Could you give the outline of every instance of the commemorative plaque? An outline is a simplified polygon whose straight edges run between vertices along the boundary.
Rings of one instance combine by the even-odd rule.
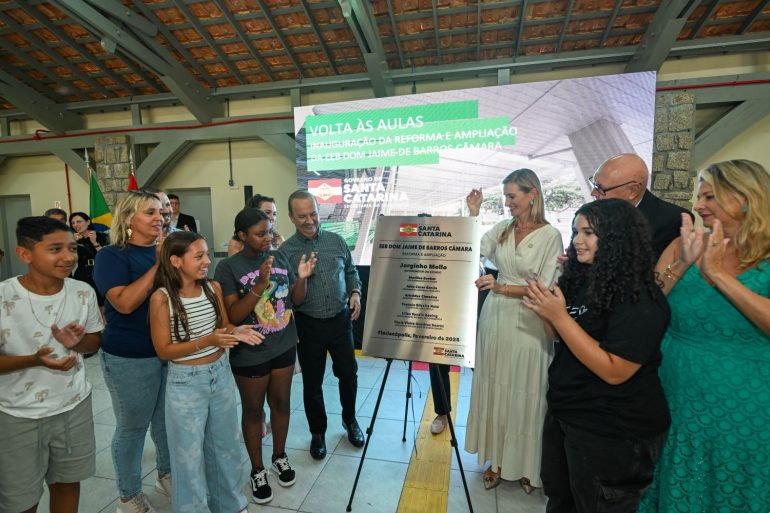
[[[473,367],[475,359],[476,319],[478,294],[474,282],[479,277],[479,219],[474,217],[393,217],[379,217],[374,238],[363,341],[363,354],[371,356]]]

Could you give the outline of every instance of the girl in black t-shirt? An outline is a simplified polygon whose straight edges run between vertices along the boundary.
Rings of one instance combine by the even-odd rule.
[[[660,343],[669,322],[670,312],[654,272],[654,257],[647,223],[637,209],[624,200],[608,199],[586,204],[577,211],[573,223],[573,234],[562,276],[551,292],[541,283],[530,282],[524,303],[543,319],[547,329],[557,340],[554,360],[549,369],[548,411],[544,422],[542,471],[541,475],[548,500],[547,513],[635,512],[642,494],[651,483],[655,464],[662,448],[670,421],[668,409],[657,373],[661,358]]]
[[[221,284],[225,307],[230,320],[235,324],[251,326],[266,337],[259,346],[235,347],[230,353],[230,362],[242,403],[242,430],[251,465],[250,476],[253,502],[264,504],[272,500],[273,494],[267,478],[268,472],[263,463],[261,426],[264,415],[263,408],[266,397],[270,406],[273,429],[272,469],[278,476],[278,483],[284,487],[292,486],[296,479],[295,471],[291,468],[285,449],[290,417],[290,401],[291,383],[295,361],[297,336],[293,316],[293,306],[302,303],[305,298],[307,278],[313,274],[317,259],[315,253],[302,257],[296,269],[290,269],[287,260],[280,253],[271,253],[268,216],[259,209],[245,208],[235,216],[234,228],[243,246],[243,250],[218,263],[214,278]]]

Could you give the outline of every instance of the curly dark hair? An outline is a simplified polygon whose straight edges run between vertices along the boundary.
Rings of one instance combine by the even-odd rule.
[[[598,315],[609,310],[614,303],[628,301],[635,303],[645,290],[654,300],[657,296],[655,290],[660,284],[654,271],[655,259],[648,222],[634,205],[619,199],[607,199],[584,204],[575,214],[575,219],[583,215],[598,237],[598,246],[592,265],[578,262],[574,246],[571,242],[567,250],[568,259],[558,283],[567,298],[574,298],[580,290],[586,289],[587,308]]]

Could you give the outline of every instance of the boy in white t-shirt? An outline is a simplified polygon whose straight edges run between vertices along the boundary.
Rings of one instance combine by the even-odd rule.
[[[81,353],[95,352],[99,346],[103,327],[94,291],[88,284],[68,278],[77,262],[77,247],[72,233],[66,225],[57,220],[44,217],[29,217],[19,220],[16,231],[18,244],[15,255],[28,266],[27,274],[0,282],[0,441],[0,511],[9,513],[34,512],[42,495],[44,481],[49,485],[51,510],[63,513],[77,513],[81,481],[93,475],[95,470],[95,443],[90,394],[92,385],[87,381]]]

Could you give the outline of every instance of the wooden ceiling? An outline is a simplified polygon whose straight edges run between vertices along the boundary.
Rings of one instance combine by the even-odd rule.
[[[122,0],[0,0],[0,82],[1,110],[25,110],[17,96],[19,86],[56,104],[109,105],[111,100],[169,94],[179,96],[182,103],[195,102],[194,95],[233,90],[259,91],[259,86],[286,84],[286,90],[300,82],[331,80],[343,85],[346,78],[365,76],[384,85],[396,75],[405,81],[423,69],[472,71],[489,62],[498,68],[548,57],[557,60],[586,55],[586,59],[647,60],[657,64],[678,49],[699,54],[767,50],[770,37],[770,6],[768,0],[666,0],[485,0]],[[674,29],[668,43],[658,41]]]

